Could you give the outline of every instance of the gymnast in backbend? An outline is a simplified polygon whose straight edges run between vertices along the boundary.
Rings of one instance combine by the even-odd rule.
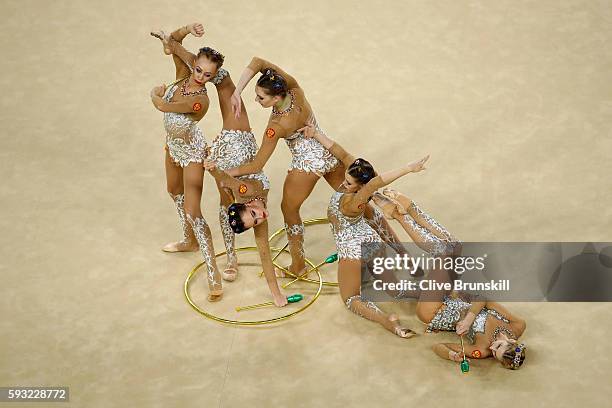
[[[266,176],[261,172],[255,177],[248,177],[234,178],[218,167],[213,160],[204,160],[204,167],[215,179],[219,187],[230,199],[232,203],[228,206],[226,215],[229,227],[236,233],[240,233],[251,227],[254,229],[254,235],[264,273],[275,304],[280,307],[287,305],[287,298],[280,292],[270,252],[268,237],[268,221],[269,213],[267,209],[267,197],[269,190],[269,182]]]
[[[222,129],[211,144],[209,159],[213,161],[219,170],[225,170],[243,165],[254,159],[258,149],[257,143],[251,129],[248,116],[244,106],[241,102],[240,115],[234,115],[231,104],[231,98],[236,88],[228,71],[220,67],[214,78],[210,81],[216,86],[223,123]],[[228,194],[219,184],[216,178],[220,197],[219,220],[226,250],[227,261],[226,266],[222,274],[225,281],[235,281],[238,271],[238,261],[235,249],[235,235],[229,224],[227,208],[232,202],[232,198]],[[184,48],[178,40],[178,36],[173,35],[168,39],[167,49],[175,56],[189,66],[193,63],[195,56]],[[250,178],[258,179],[267,185],[267,177],[260,171],[242,176],[241,179]]]

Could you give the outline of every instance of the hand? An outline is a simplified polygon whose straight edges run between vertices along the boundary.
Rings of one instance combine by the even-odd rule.
[[[320,134],[313,124],[308,124],[307,125],[297,130],[297,132],[301,132],[307,138],[314,138],[316,139],[319,134]]]
[[[469,313],[462,320],[456,324],[456,333],[461,336],[467,333],[469,330],[475,319],[475,314],[471,312],[467,312]]]
[[[215,170],[217,166],[216,167],[216,162],[213,161],[208,159],[205,159],[203,162],[203,166],[205,170],[210,171]]]
[[[167,85],[163,84],[153,88],[151,92],[151,96],[156,96],[163,97],[166,91],[166,86]]]
[[[463,361],[464,360],[464,356],[462,352],[449,351],[449,357],[452,361],[459,362]],[[465,359],[469,362],[471,360],[467,359]]]
[[[202,24],[200,23],[194,23],[189,25],[188,24],[187,28],[192,35],[196,37],[202,37],[205,32]]]
[[[288,303],[287,299],[284,295],[280,294],[276,295],[274,295],[274,302],[277,307],[283,307],[287,305]]]
[[[234,114],[236,119],[240,117],[242,101],[241,100],[240,94],[238,92],[234,92],[232,95],[230,100],[232,108]]]
[[[426,169],[424,165],[427,161],[429,159],[430,155],[428,155],[423,158],[417,161],[408,164],[407,167],[410,172],[415,172],[413,173],[419,172]]]

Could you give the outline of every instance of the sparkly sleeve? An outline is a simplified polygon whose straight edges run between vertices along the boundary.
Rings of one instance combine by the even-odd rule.
[[[264,73],[268,69],[272,69],[284,78],[287,83],[289,89],[300,87],[295,78],[290,75],[278,66],[258,57],[254,57],[248,67],[256,72]]]
[[[229,72],[223,68],[219,68],[215,76],[210,80],[215,86],[219,86],[223,81],[229,74]]]

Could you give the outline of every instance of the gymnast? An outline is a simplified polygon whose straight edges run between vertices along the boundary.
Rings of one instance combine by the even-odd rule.
[[[214,80],[225,59],[218,51],[204,46],[188,63],[173,55],[177,81],[167,88],[163,85],[155,87],[151,92],[151,99],[154,106],[164,113],[164,124],[166,132],[165,162],[167,189],[175,204],[183,232],[183,240],[166,245],[163,250],[168,252],[189,251],[197,250],[199,246],[207,267],[207,278],[209,289],[208,301],[219,301],[222,296],[221,276],[217,268],[210,229],[201,212],[200,204],[203,185],[203,168],[202,163],[207,154],[207,143],[197,123],[203,118],[209,107],[209,100],[205,86],[206,82]],[[196,23],[178,29],[169,36],[162,31],[151,32],[151,35],[161,40],[166,54],[172,54],[172,40],[178,44],[190,33],[197,37],[203,36],[203,27]]]
[[[461,336],[465,335],[472,344],[465,345],[464,349],[466,358],[482,359],[492,357],[499,361],[504,368],[517,369],[521,367],[525,359],[526,348],[525,344],[518,341],[526,327],[525,321],[513,315],[503,306],[497,302],[487,301],[475,301],[447,293],[440,293],[436,295],[443,297],[441,301],[435,302],[428,298],[433,295],[429,293],[425,301],[420,300],[417,304],[417,315],[424,323],[428,324],[427,332],[443,330],[448,331],[454,331]],[[433,350],[438,356],[452,361],[461,362],[464,357],[461,343],[438,343],[433,346]],[[442,282],[445,278],[444,271],[433,271],[439,273],[429,278],[435,278],[437,282]],[[450,279],[446,273],[446,278],[449,283]]]
[[[203,162],[204,167],[215,179],[217,184],[232,201],[227,210],[228,224],[233,231],[240,233],[253,226],[255,239],[264,273],[271,293],[276,306],[281,307],[287,305],[287,298],[281,293],[279,289],[271,256],[268,238],[268,221],[269,213],[266,207],[269,188],[269,183],[265,174],[261,173],[256,177],[250,177],[235,178],[219,168],[214,161],[208,159]]]
[[[345,168],[336,158],[315,139],[305,137],[299,130],[306,123],[313,123],[316,128],[320,130],[303,90],[294,78],[279,67],[256,56],[242,74],[231,101],[235,116],[241,116],[242,108],[241,93],[257,72],[261,73],[256,86],[256,101],[264,108],[272,108],[272,112],[259,150],[253,161],[228,171],[229,175],[236,176],[257,173],[261,171],[275,149],[279,139],[284,139],[292,155],[292,160],[285,180],[281,205],[292,261],[289,271],[292,276],[304,276],[306,270],[303,247],[305,230],[299,212],[303,203],[313,190],[319,178],[323,177],[334,190],[338,190],[344,179]],[[379,233],[387,243],[399,253],[406,253],[399,240],[380,212],[368,205],[365,210],[366,219]],[[281,269],[279,276],[284,275]]]
[[[219,170],[225,170],[242,165],[253,160],[258,150],[257,143],[251,129],[248,116],[245,107],[241,104],[240,116],[232,113],[231,98],[236,88],[227,69],[220,68],[211,82],[216,86],[223,123],[221,131],[212,142],[210,150],[210,158]],[[235,281],[238,271],[238,261],[235,249],[235,235],[229,224],[227,208],[233,202],[231,198],[216,179],[220,197],[219,219],[227,256],[226,266],[222,274],[225,281]],[[171,38],[167,47],[171,53],[179,58],[186,64],[191,64],[195,56],[189,52],[178,42]],[[268,181],[263,172],[252,173],[241,177],[258,179],[267,185]],[[201,23],[196,25],[201,28]]]
[[[407,174],[419,172],[425,169],[424,165],[429,156],[394,170],[377,175],[370,163],[363,159],[356,159],[311,124],[299,129],[308,138],[315,138],[338,159],[342,162],[346,170],[341,189],[332,195],[328,209],[328,216],[337,247],[339,261],[338,270],[338,280],[341,297],[349,310],[361,316],[379,323],[386,329],[403,338],[409,338],[415,335],[414,331],[401,326],[397,314],[386,315],[374,302],[363,300],[361,296],[361,271],[362,261],[369,256],[362,254],[362,244],[367,243],[374,244],[385,242],[364,218],[364,211],[373,194],[379,189]],[[401,290],[395,297],[402,296]]]
[[[411,200],[397,191],[385,189],[382,195],[374,191],[405,174],[424,170],[423,166],[428,157],[397,170],[377,176],[371,165],[363,159],[356,159],[313,126],[309,125],[301,129],[307,137],[314,137],[348,167],[343,191],[335,193],[330,202],[328,216],[332,225],[340,259],[338,275],[341,296],[351,310],[383,325],[388,324],[379,308],[373,302],[363,302],[359,294],[361,254],[361,243],[379,241],[378,236],[364,224],[360,210],[372,195],[387,217],[397,219],[419,247],[434,256],[460,256],[462,244],[444,228],[423,211]],[[517,343],[525,328],[525,321],[514,316],[498,303],[477,301],[470,303],[441,290],[424,293],[417,290],[412,293],[399,293],[397,297],[415,297],[419,299],[416,310],[417,317],[428,325],[428,331],[451,330],[467,337],[473,344],[466,347],[466,353],[473,358],[484,358],[492,356],[501,362],[504,367],[518,369],[525,359],[525,345]],[[434,350],[439,356],[455,361],[462,361],[461,344],[442,343],[434,345]],[[451,282],[454,272],[434,269],[426,277],[439,283]],[[396,334],[400,335],[414,332],[398,329],[399,325],[395,329]],[[353,284],[343,283],[344,278]]]

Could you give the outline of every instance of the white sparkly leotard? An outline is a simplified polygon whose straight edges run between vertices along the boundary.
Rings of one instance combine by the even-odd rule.
[[[289,170],[298,170],[306,172],[312,172],[320,176],[322,176],[335,168],[339,163],[337,159],[331,154],[329,150],[325,149],[320,142],[313,138],[307,138],[300,132],[296,132],[291,135],[286,137],[285,141],[292,155],[292,159]],[[315,126],[320,129],[315,119]]]
[[[355,217],[350,217],[343,214],[340,210],[340,201],[344,193],[340,192],[335,192],[331,197],[327,213],[331,228],[336,244],[339,259],[362,259],[362,243],[383,243],[382,239],[371,226],[367,223],[362,214]]]
[[[182,167],[186,167],[191,162],[198,163],[202,163],[206,156],[207,143],[201,130],[189,114],[169,112],[164,112],[164,126],[167,134],[166,139],[166,145],[171,158],[174,162]],[[179,87],[178,83],[171,86],[166,93],[163,98],[166,102],[170,102],[175,92]]]
[[[217,165],[218,169],[225,170],[240,166],[253,160],[257,152],[258,148],[255,137],[250,131],[232,130],[223,129],[212,142],[211,149],[211,158]],[[254,179],[258,180],[263,184],[263,188],[267,190],[270,188],[270,182],[262,170],[261,172],[241,176],[237,179]]]
[[[456,331],[456,325],[467,313],[472,304],[459,298],[453,298],[446,296],[443,301],[442,305],[434,317],[429,324],[426,330],[427,332],[440,331]],[[491,316],[508,324],[509,320],[495,310],[486,308],[483,308],[476,317],[466,336],[473,344],[475,335],[485,333],[487,317]]]

